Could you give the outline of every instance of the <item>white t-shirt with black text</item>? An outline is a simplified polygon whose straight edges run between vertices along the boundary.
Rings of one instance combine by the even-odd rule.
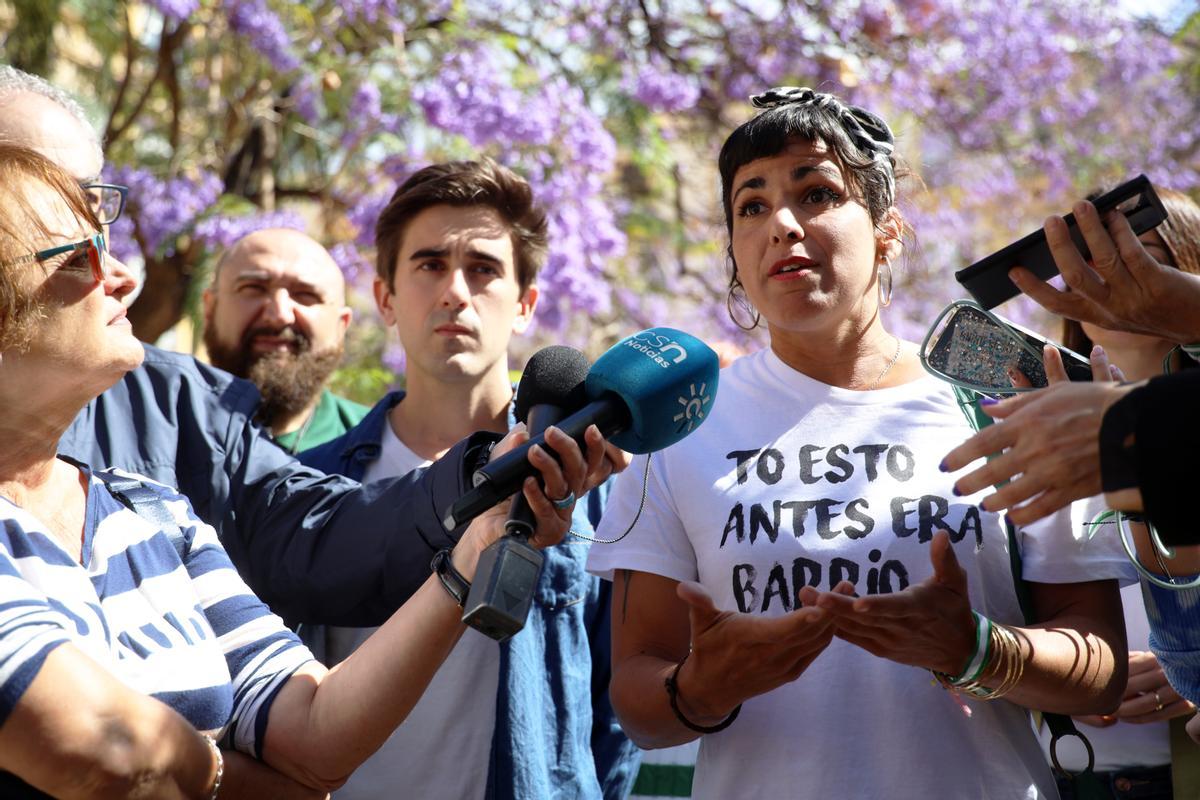
[[[967,573],[973,609],[999,622],[1022,625],[1002,518],[978,508],[984,494],[955,498],[952,477],[937,469],[943,456],[973,433],[948,386],[931,377],[876,391],[849,391],[819,383],[785,365],[769,348],[723,369],[711,415],[693,434],[652,457],[645,506],[632,532],[619,543],[591,548],[588,569],[606,578],[619,568],[702,582],[720,608],[777,617],[795,608],[796,591],[806,583],[826,591],[844,579],[855,584],[860,595],[898,591],[930,578],[929,542],[937,529],[949,529],[956,557]],[[736,722],[723,732],[702,736],[693,789],[694,798],[886,798],[896,800],[939,798],[1055,798],[1057,791],[1025,709],[1005,701],[967,701],[970,713],[925,670],[885,660],[836,638],[797,681],[746,701]],[[1124,575],[1123,557],[1110,549],[1087,551],[1072,540],[1068,515],[1064,512],[1018,533],[1025,579],[1043,582],[1076,582]],[[607,539],[627,529],[641,503],[643,456],[618,477],[597,535]]]

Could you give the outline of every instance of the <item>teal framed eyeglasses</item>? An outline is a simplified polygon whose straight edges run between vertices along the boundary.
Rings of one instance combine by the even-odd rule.
[[[0,265],[4,267],[33,262],[41,263],[64,253],[82,253],[86,255],[86,266],[82,263],[72,263],[76,260],[70,257],[59,269],[78,272],[89,269],[92,277],[96,282],[103,282],[107,275],[107,245],[103,233],[98,232],[81,241],[49,248],[11,260]]]

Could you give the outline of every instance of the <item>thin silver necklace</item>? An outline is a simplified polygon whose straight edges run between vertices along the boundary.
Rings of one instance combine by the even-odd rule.
[[[868,385],[860,391],[868,391],[875,388],[897,362],[901,352],[902,346],[902,342],[898,337],[894,337],[896,340],[896,349],[894,355],[874,380]]]

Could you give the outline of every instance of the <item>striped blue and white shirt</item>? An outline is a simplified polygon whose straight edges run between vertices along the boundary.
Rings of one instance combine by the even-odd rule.
[[[89,487],[80,564],[64,549],[37,518],[0,496],[0,721],[2,725],[38,673],[49,651],[66,642],[73,644],[131,688],[162,700],[200,729],[220,736],[231,730],[233,747],[259,758],[270,706],[281,685],[312,656],[299,640],[244,584],[210,526],[196,518],[187,499],[165,486],[143,479],[145,484],[160,495],[184,534],[183,558],[166,533],[116,500],[101,481],[88,471]]]
[[[1200,589],[1175,590],[1158,587],[1143,580],[1143,588],[1150,625],[1150,644],[1171,685],[1182,697],[1200,705]]]

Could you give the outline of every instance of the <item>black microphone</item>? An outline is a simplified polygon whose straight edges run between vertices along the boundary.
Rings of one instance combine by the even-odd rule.
[[[545,444],[544,433],[540,433],[521,445],[488,463],[473,474],[473,488],[461,496],[446,513],[443,523],[447,530],[453,530],[462,523],[472,519],[520,490],[525,478],[537,472],[528,461],[529,448],[540,445],[546,453],[560,461],[557,451]],[[631,418],[630,410],[617,394],[610,394],[553,424],[578,443],[581,448],[585,448],[584,434],[590,425],[595,424],[606,437],[628,428]]]
[[[637,455],[660,450],[683,438],[703,422],[717,390],[719,366],[715,352],[698,339],[675,329],[661,327],[645,330],[623,339],[601,356],[587,373],[585,390],[589,404],[555,424],[583,448],[585,432],[593,423],[613,445]],[[449,531],[518,491],[525,478],[537,472],[528,461],[528,449],[539,444],[552,456],[557,455],[540,434],[477,470],[473,476],[473,487],[452,504],[442,521]]]
[[[513,498],[505,528],[506,535],[489,546],[480,556],[475,577],[464,605],[463,621],[493,639],[503,641],[522,629],[527,619],[544,559],[542,552],[527,543],[536,528],[535,516],[519,486]],[[553,346],[540,350],[531,357],[523,373],[514,400],[514,413],[518,421],[525,422],[531,436],[539,435],[585,401],[584,382],[590,365],[582,353],[569,347]]]
[[[573,348],[556,345],[541,349],[531,357],[523,373],[514,398],[514,415],[517,421],[525,423],[530,437],[543,435],[548,427],[558,423],[570,413],[587,404],[584,384],[590,365],[585,356]],[[531,538],[536,528],[536,521],[523,492],[518,490],[513,499],[505,531],[510,535]],[[547,452],[557,458],[557,452],[547,447]]]

